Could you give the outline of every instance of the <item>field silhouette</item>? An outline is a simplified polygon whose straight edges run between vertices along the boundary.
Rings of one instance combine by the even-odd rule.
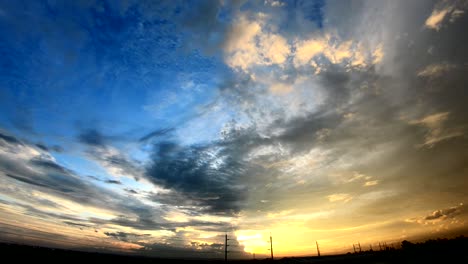
[[[433,239],[418,243],[414,243],[405,240],[401,242],[401,246],[397,248],[387,248],[383,250],[376,251],[370,250],[357,253],[350,253],[339,255],[316,257],[286,257],[273,260],[276,263],[365,263],[373,264],[402,263],[468,263],[468,237],[460,236],[452,239]],[[134,264],[145,263],[191,263],[195,264],[202,263],[225,263],[225,261],[220,259],[167,259],[129,255],[125,255],[78,251],[23,245],[2,243],[0,246],[0,250],[4,263],[34,262],[47,263],[65,263],[69,262],[78,263],[87,262],[98,263],[102,262],[107,263],[130,263]],[[255,260],[230,260],[227,262],[236,263],[268,263],[273,261],[270,259],[257,259]]]

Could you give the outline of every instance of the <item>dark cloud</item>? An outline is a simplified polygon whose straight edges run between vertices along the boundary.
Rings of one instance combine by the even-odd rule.
[[[4,173],[8,178],[21,182],[28,185],[28,193],[32,189],[36,189],[42,192],[61,197],[83,205],[88,205],[109,210],[138,216],[138,223],[142,229],[149,229],[160,226],[164,228],[161,223],[167,222],[162,219],[162,212],[160,209],[145,205],[139,201],[116,193],[93,185],[77,174],[69,169],[48,158],[50,154],[45,152],[38,156],[14,159],[10,157],[0,156],[0,172]],[[80,219],[61,214],[45,212],[35,208],[27,204],[18,204],[18,206],[25,208],[31,215],[46,218],[65,219],[74,222],[81,222]],[[8,190],[8,195],[14,195],[31,204],[39,203],[50,206],[57,207],[58,205],[52,202],[39,197],[30,196],[20,189],[15,191]],[[23,154],[21,152],[33,147],[24,143],[20,146],[27,149],[25,150],[19,149],[15,143],[18,139],[12,138],[9,145],[5,146],[0,146],[2,148],[14,148],[13,153]],[[103,224],[102,220],[98,219],[90,219],[89,223]],[[131,221],[128,221],[129,226],[134,225]]]
[[[48,151],[50,149],[48,147],[40,143],[37,143],[36,146],[41,149],[45,151]]]
[[[441,219],[452,218],[457,215],[461,213],[461,209],[462,205],[460,206],[459,206],[443,209],[434,211],[432,214],[425,217],[424,220],[432,220]]]
[[[153,213],[150,208],[146,209],[138,209],[134,207],[133,212],[138,216],[137,219],[127,217],[123,215],[116,218],[110,220],[108,223],[134,228],[140,230],[165,230],[169,231],[176,232],[177,228],[194,227],[201,231],[224,232],[228,229],[225,222],[219,222],[199,221],[195,220],[183,222],[172,222],[166,221],[161,218],[156,217],[158,212]],[[191,209],[194,210],[193,206]]]
[[[129,193],[134,194],[138,194],[139,192],[133,189],[125,188],[124,190]]]
[[[7,142],[8,143],[12,144],[16,144],[21,145],[22,143],[21,141],[14,137],[3,133],[1,131],[0,134],[0,139],[1,139]]]
[[[94,180],[99,181],[101,181],[101,179],[95,176],[89,175],[87,177]]]
[[[147,141],[154,138],[158,138],[166,135],[174,131],[174,129],[172,128],[166,128],[164,129],[159,129],[147,134],[139,139],[140,143],[141,142]]]
[[[111,179],[107,180],[104,182],[110,184],[114,184],[121,185],[122,183],[123,182],[116,180],[109,180]]]
[[[136,179],[140,178],[141,170],[141,165],[136,162],[137,161],[132,160],[122,153],[116,149],[104,146],[97,147],[92,147],[87,150],[87,154],[94,160],[101,164],[105,168],[115,171],[120,175],[132,177]]]
[[[104,146],[106,143],[105,137],[98,131],[94,129],[90,129],[78,135],[78,140],[83,143],[93,146]]]
[[[143,238],[147,238],[151,236],[150,234],[138,234],[123,232],[104,232],[105,235],[121,241],[129,242],[133,242],[136,240]]]
[[[91,227],[90,225],[79,223],[74,222],[70,221],[63,221],[63,223],[64,223],[71,226],[85,227],[89,228],[87,227]]]
[[[148,168],[146,172],[148,179],[159,185],[177,192],[180,196],[173,205],[182,204],[195,205],[203,211],[207,212],[225,214],[233,214],[238,212],[241,208],[242,202],[245,198],[247,188],[241,184],[240,178],[246,169],[240,160],[236,159],[226,152],[227,146],[220,148],[220,155],[214,156],[210,155],[210,147],[218,147],[216,146],[202,146],[184,147],[172,142],[162,142],[154,146],[155,150],[152,156],[152,163]]]
[[[54,173],[58,173],[65,174],[72,173],[71,171],[53,161],[49,160],[45,160],[40,158],[38,159],[33,159],[29,162],[33,165],[44,169],[49,172]]]
[[[216,243],[212,243],[212,244],[196,242],[190,242],[191,246],[198,248],[206,249],[210,250],[209,249],[220,251],[224,249],[224,244]]]
[[[6,176],[19,181],[22,182],[29,184],[38,186],[43,187],[48,187],[48,185],[35,181],[30,179],[15,175],[9,173],[5,173]]]
[[[113,137],[104,135],[96,129],[90,129],[78,135],[78,140],[87,145],[86,152],[91,159],[97,162],[102,166],[107,169],[124,176],[128,176],[137,179],[140,177],[142,171],[141,166],[138,162],[130,158],[126,155],[110,144],[115,138]]]
[[[45,144],[39,143],[37,143],[34,145],[44,151],[52,151],[59,152],[57,153],[63,152],[63,148],[62,147],[57,145],[51,146],[46,146]]]
[[[178,258],[195,259],[199,258],[204,259],[218,258],[220,259],[224,257],[224,235],[218,235],[218,236],[211,238],[209,242],[188,241],[182,240],[178,237],[174,238],[169,238],[164,239],[166,243],[140,243],[145,247],[139,251],[141,253],[147,255],[173,258],[171,257],[177,256]],[[234,259],[242,259],[251,258],[250,254],[244,252],[243,248],[236,239],[234,235],[229,234],[230,239],[229,242],[230,247],[229,254],[229,258]]]

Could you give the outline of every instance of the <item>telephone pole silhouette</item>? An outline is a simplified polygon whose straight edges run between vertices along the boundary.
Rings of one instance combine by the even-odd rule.
[[[317,240],[316,243],[318,257],[320,257],[320,251],[319,246]]]
[[[227,261],[227,256],[228,250],[227,250],[229,245],[228,244],[228,239],[229,241],[227,234],[225,236],[225,261]]]
[[[270,245],[271,259],[273,260],[274,259],[273,254],[272,239],[271,232],[270,234]]]

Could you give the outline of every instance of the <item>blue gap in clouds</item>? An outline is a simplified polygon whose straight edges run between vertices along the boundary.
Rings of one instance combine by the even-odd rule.
[[[305,15],[305,18],[316,23],[316,24],[320,29],[323,28],[323,22],[324,18],[323,9],[325,6],[325,0],[295,0],[293,7],[302,10]]]
[[[200,94],[189,90],[180,93],[193,93],[189,103],[167,108],[167,115],[172,116],[176,113],[193,114],[197,106],[208,102],[213,98],[216,87],[212,84],[218,73],[226,70],[220,58],[208,57],[197,51],[178,51],[181,42],[186,41],[177,35],[177,26],[171,21],[163,19],[144,19],[136,6],[130,8],[123,14],[116,11],[104,1],[101,7],[39,4],[25,14],[19,6],[11,7],[14,19],[8,22],[0,21],[0,34],[11,37],[0,43],[0,51],[2,67],[0,71],[0,86],[5,89],[0,93],[2,103],[0,109],[5,115],[0,116],[0,126],[10,128],[12,119],[22,119],[16,116],[19,108],[24,110],[26,118],[40,135],[55,136],[71,138],[77,133],[75,122],[82,120],[91,122],[102,123],[104,128],[117,132],[132,129],[136,126],[154,127],[154,119],[142,108],[147,102],[148,95],[157,90],[180,89],[179,75],[189,74],[196,84],[205,84],[204,89]],[[68,53],[73,54],[72,59],[67,60]]]

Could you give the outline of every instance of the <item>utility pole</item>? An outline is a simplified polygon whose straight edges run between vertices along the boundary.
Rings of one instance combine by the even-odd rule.
[[[354,245],[353,243],[353,250],[355,254],[356,252],[355,243]]]
[[[227,250],[229,245],[228,244],[228,239],[229,241],[227,234],[225,236],[225,261],[227,261],[227,256],[228,250]]]
[[[358,242],[359,248],[359,252],[361,253],[362,252],[360,242]]]
[[[271,232],[270,234],[270,245],[271,259],[273,260],[274,259],[273,254],[272,239]]]
[[[320,251],[319,246],[317,240],[316,243],[318,257],[320,257]]]

